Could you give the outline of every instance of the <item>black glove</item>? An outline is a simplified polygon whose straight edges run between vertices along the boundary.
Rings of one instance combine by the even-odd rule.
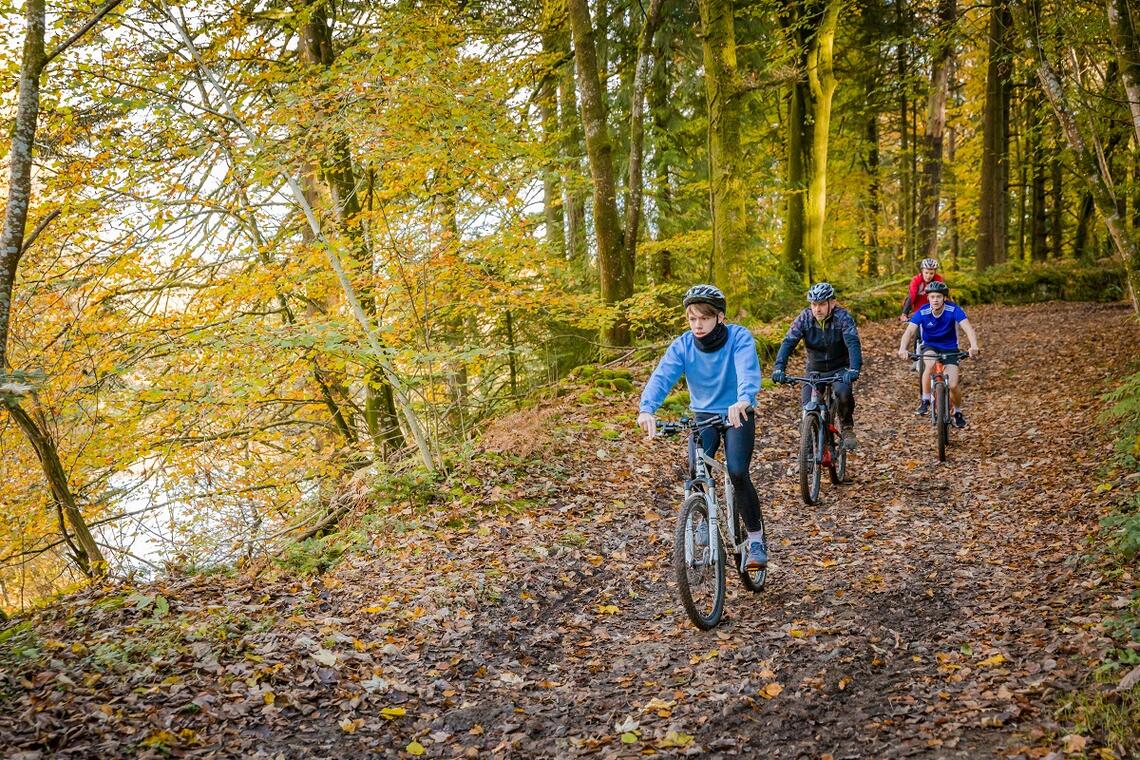
[[[849,385],[855,382],[860,376],[860,372],[857,370],[847,369],[843,374],[843,382]]]
[[[786,374],[783,368],[777,368],[773,370],[771,378],[773,382],[779,384],[783,384],[787,382]]]

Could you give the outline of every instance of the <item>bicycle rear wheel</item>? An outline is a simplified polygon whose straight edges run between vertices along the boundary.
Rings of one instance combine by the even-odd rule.
[[[676,527],[673,561],[681,603],[691,621],[700,629],[707,630],[716,626],[721,620],[726,590],[725,579],[725,553],[723,541],[710,530],[708,511],[703,494],[693,494],[683,502]],[[708,538],[703,544],[699,539],[702,534]]]
[[[848,449],[841,444],[834,446],[834,451],[829,469],[830,479],[833,484],[840,484],[846,481],[846,470]]]
[[[801,424],[801,441],[798,460],[800,489],[802,500],[809,505],[814,505],[818,500],[820,488],[822,467],[818,449],[818,436],[820,421],[817,415],[808,413],[804,418]]]
[[[743,584],[749,591],[758,592],[764,589],[766,581],[767,569],[748,571],[744,569],[744,551],[738,551],[733,554],[734,563]],[[739,509],[734,511],[735,516],[734,545],[739,546],[744,543],[748,532]],[[760,517],[760,529],[766,546],[768,539],[764,522],[762,508],[758,504],[758,509]]]

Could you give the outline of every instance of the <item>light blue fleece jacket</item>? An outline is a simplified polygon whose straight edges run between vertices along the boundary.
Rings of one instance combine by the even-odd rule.
[[[697,347],[691,331],[687,331],[672,342],[645,386],[639,404],[639,412],[654,413],[683,374],[690,394],[690,407],[695,412],[705,412],[724,415],[731,404],[745,400],[754,406],[761,381],[761,374],[754,337],[748,329],[739,325],[727,324],[729,335],[724,346],[714,352],[704,353]]]

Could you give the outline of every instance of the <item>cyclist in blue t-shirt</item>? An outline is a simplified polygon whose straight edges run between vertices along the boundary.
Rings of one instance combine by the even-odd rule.
[[[937,353],[959,351],[957,329],[960,325],[970,342],[969,354],[972,359],[980,354],[976,333],[965,312],[960,306],[948,300],[949,287],[943,282],[931,282],[927,287],[928,305],[912,314],[899,344],[898,355],[904,359],[908,358],[908,347],[916,331],[920,331],[923,355],[932,357]],[[967,425],[961,409],[963,404],[959,387],[959,377],[958,358],[948,357],[942,362],[945,366],[955,426],[962,429]],[[918,417],[929,413],[931,394],[930,370],[933,365],[933,358],[925,358],[924,362],[923,391],[921,403],[915,413]]]
[[[694,285],[684,296],[683,304],[690,329],[672,342],[649,379],[641,395],[637,423],[652,438],[656,431],[655,412],[683,373],[690,395],[690,405],[698,422],[718,416],[726,416],[731,427],[724,431],[725,463],[748,532],[746,569],[753,571],[767,567],[767,552],[764,543],[758,495],[748,473],[755,445],[755,407],[761,381],[760,367],[754,338],[748,328],[725,322],[726,300],[722,292],[712,285]],[[701,433],[702,448],[711,456],[718,449],[721,433],[716,427],[705,427]]]

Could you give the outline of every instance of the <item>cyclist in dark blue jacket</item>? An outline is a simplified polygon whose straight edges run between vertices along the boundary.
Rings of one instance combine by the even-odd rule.
[[[837,411],[842,427],[842,441],[845,448],[854,449],[857,443],[853,416],[855,405],[852,385],[858,379],[862,364],[860,339],[854,319],[848,311],[837,304],[834,289],[829,283],[821,282],[812,286],[807,293],[808,306],[795,318],[780,347],[774,363],[772,378],[777,383],[786,382],[786,364],[791,353],[800,341],[804,343],[807,355],[807,371],[825,374],[840,373],[842,378],[832,386]],[[805,385],[803,389],[804,404],[810,399],[811,389]]]

